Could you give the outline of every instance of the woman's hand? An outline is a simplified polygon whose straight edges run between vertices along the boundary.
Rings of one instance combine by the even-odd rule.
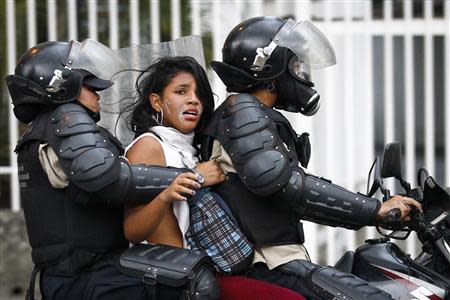
[[[214,160],[209,161],[197,164],[196,168],[195,169],[204,179],[203,187],[204,186],[205,187],[212,186],[219,183],[224,181],[225,179],[225,175],[218,162]]]
[[[196,191],[202,186],[197,182],[198,176],[197,174],[188,172],[189,173],[184,173],[176,177],[174,181],[163,191],[159,195],[158,197],[163,203],[168,204],[172,203],[176,201],[186,201],[188,196],[194,195]]]
[[[397,208],[401,211],[400,221],[410,221],[409,215],[412,206],[414,206],[421,211],[421,204],[414,199],[398,195],[396,195],[391,198],[383,203],[379,209],[377,219],[381,220],[385,219],[389,212],[393,209]]]

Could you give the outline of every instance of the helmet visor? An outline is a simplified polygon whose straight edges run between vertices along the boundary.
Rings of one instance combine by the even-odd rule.
[[[299,58],[303,62],[311,66],[311,68],[318,69],[327,67],[336,64],[336,59],[334,49],[328,40],[318,28],[311,23],[307,21],[296,22],[292,19],[288,19],[272,40],[279,46],[285,47],[293,51]]]
[[[290,73],[295,77],[301,79],[299,80],[310,82],[311,80],[311,73],[310,66],[299,59],[299,57],[294,55],[290,60],[288,66]]]
[[[74,69],[80,69],[85,70],[100,79],[109,80],[117,73],[125,68],[125,65],[120,57],[112,49],[93,39],[87,39],[82,42],[72,41],[67,66]]]

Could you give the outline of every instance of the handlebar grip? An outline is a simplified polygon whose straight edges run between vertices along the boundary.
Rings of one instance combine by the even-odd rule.
[[[391,209],[387,214],[387,215],[384,220],[387,223],[395,223],[400,221],[401,216],[401,212],[399,208],[393,208],[395,209]]]

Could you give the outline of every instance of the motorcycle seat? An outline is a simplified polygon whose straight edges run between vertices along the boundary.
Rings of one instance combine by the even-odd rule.
[[[270,283],[240,276],[218,276],[218,280],[221,294],[220,299],[223,300],[242,299],[251,300],[276,300],[280,299],[287,300],[305,300],[307,299],[295,292],[286,288]]]

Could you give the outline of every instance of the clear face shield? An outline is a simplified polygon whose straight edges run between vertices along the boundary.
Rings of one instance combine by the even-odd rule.
[[[70,43],[71,48],[63,70],[55,70],[53,77],[46,88],[48,92],[54,93],[58,92],[62,85],[63,85],[67,75],[73,69],[80,69],[88,72],[96,77],[105,81],[111,80],[112,77],[119,72],[124,69],[125,65],[121,59],[112,49],[93,39],[87,39],[81,42],[73,40]]]
[[[87,39],[82,42],[73,41],[71,42],[72,46],[68,59],[68,66],[75,69],[82,69],[91,73],[100,79],[111,80],[115,74],[123,70],[126,66],[126,64],[116,52],[96,40]]]
[[[114,50],[114,52],[125,64],[124,68],[110,79],[114,83],[112,87],[99,93],[101,97],[101,102],[102,117],[100,124],[111,132],[115,133],[122,143],[127,144],[132,141],[134,134],[127,126],[126,121],[131,113],[133,105],[137,100],[136,82],[141,74],[145,70],[158,59],[163,57],[184,56],[188,56],[192,57],[205,69],[205,62],[202,41],[199,36],[185,36],[172,41],[154,44],[140,45],[134,45],[127,47]]]
[[[328,40],[318,28],[311,23],[307,21],[296,22],[289,18],[274,37],[270,44],[263,48],[258,48],[252,68],[252,70],[257,71],[262,70],[265,64],[277,46],[288,48],[295,53],[299,60],[311,68],[316,69],[324,68],[336,64],[336,59],[334,49]]]
[[[126,68],[129,69],[142,70],[146,68],[159,58],[163,57],[186,56],[192,57],[205,69],[205,60],[203,50],[202,39],[198,36],[184,36],[172,41],[143,45],[133,45],[129,47],[121,48],[114,50],[114,53],[123,59],[126,63]]]
[[[327,67],[336,64],[336,59],[334,50],[327,38],[322,33],[322,32],[311,23],[307,21],[296,22],[292,19],[288,19],[273,38],[271,43],[265,47],[257,49],[255,58],[251,69],[254,71],[261,71],[265,66],[266,62],[271,56],[274,50],[278,47],[283,47],[289,49],[295,54],[289,59],[287,68],[291,77],[286,77],[286,74],[281,74],[281,80],[279,84],[279,96],[276,107],[282,109],[293,112],[299,112],[307,116],[314,115],[318,110],[320,106],[318,92],[312,89],[311,74],[311,69],[318,69]],[[289,80],[293,77],[295,81]]]

